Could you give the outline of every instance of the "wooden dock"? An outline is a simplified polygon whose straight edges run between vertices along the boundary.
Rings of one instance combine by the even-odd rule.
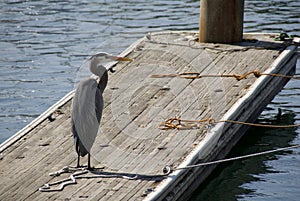
[[[56,177],[48,174],[59,170],[65,166],[75,166],[77,158],[70,126],[70,109],[73,92],[70,93],[30,124],[0,146],[0,200],[164,200],[185,200],[190,194],[210,173],[216,165],[203,166],[197,168],[176,170],[167,176],[161,171],[166,165],[174,169],[201,162],[222,159],[238,141],[249,127],[226,122],[183,129],[159,130],[160,124],[170,118],[178,117],[182,119],[195,120],[210,118],[217,120],[232,120],[246,122],[254,122],[265,107],[290,79],[263,75],[258,77],[251,74],[245,79],[239,80],[233,77],[205,77],[197,79],[187,79],[180,77],[172,77],[156,78],[151,75],[176,74],[187,72],[196,72],[202,75],[242,74],[255,70],[270,74],[293,75],[297,56],[297,46],[290,41],[274,41],[274,34],[244,34],[242,43],[235,45],[196,43],[198,34],[194,32],[164,32],[149,34],[131,46],[120,55],[134,59],[129,63],[117,63],[114,68],[117,72],[109,74],[109,82],[104,95],[105,103],[100,132],[94,145],[92,164],[97,170],[82,175],[76,180],[76,184],[68,185],[61,191],[49,192],[42,192],[38,190],[42,185],[70,177],[70,172]],[[49,186],[54,189],[60,186]]]

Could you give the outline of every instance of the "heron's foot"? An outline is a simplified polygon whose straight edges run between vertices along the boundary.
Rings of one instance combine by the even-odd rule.
[[[87,165],[81,165],[74,167],[79,170],[84,170],[82,169],[89,170],[92,171],[90,170],[94,170],[97,168],[91,167],[90,167]]]
[[[88,162],[87,166],[87,170],[95,170],[95,168],[91,166],[90,162]]]

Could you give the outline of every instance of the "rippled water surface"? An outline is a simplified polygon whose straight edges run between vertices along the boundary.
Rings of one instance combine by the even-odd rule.
[[[73,89],[77,70],[88,56],[98,51],[104,51],[116,54],[121,52],[133,42],[149,32],[168,30],[197,30],[199,21],[199,0],[147,1],[143,0],[127,1],[105,1],[101,0],[71,1],[44,0],[38,1],[25,1],[1,0],[0,5],[0,94],[0,142],[2,142],[26,125],[67,93]],[[298,200],[300,193],[300,162],[299,149],[290,151],[231,163],[220,166],[203,186],[197,190],[192,200]],[[285,31],[291,34],[300,34],[300,1],[274,0],[262,1],[246,1],[244,32],[276,32]],[[241,143],[230,155],[238,155],[287,146],[291,144],[300,143],[299,129],[281,130],[257,129],[249,131]],[[272,120],[274,124],[283,124],[300,123],[300,82],[292,80],[285,88],[271,103],[261,116],[259,121],[263,122]],[[283,109],[284,115],[280,121],[274,119],[278,107]],[[297,68],[297,73],[300,73],[300,63],[298,59]]]

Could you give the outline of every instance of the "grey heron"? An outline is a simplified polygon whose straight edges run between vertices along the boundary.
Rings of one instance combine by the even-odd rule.
[[[90,159],[90,155],[91,149],[97,135],[102,115],[103,105],[103,97],[102,95],[106,87],[108,79],[108,70],[113,72],[112,68],[109,69],[105,68],[104,64],[114,61],[131,61],[131,59],[124,57],[113,56],[107,53],[101,52],[92,56],[89,60],[89,69],[91,73],[99,77],[99,81],[92,77],[82,79],[76,89],[75,94],[73,98],[71,116],[71,130],[74,138],[75,144],[75,148],[78,156],[77,161],[77,167],[80,167],[80,157],[83,157],[88,154],[88,161],[87,168],[91,169]]]

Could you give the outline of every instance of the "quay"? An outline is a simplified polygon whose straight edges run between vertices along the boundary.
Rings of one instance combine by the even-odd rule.
[[[228,120],[243,122],[254,122],[265,107],[284,86],[289,81],[288,77],[269,76],[270,74],[293,75],[297,58],[297,44],[290,39],[279,41],[275,40],[276,34],[243,34],[243,41],[235,44],[207,43],[197,43],[199,35],[195,32],[162,32],[158,33],[150,33],[133,44],[120,55],[134,59],[128,63],[122,62],[114,64],[115,73],[109,73],[109,82],[104,94],[105,106],[99,133],[93,148],[92,163],[96,170],[76,176],[76,182],[65,186],[62,190],[43,192],[39,190],[44,184],[70,178],[70,173],[49,176],[49,173],[58,171],[65,166],[75,167],[77,158],[70,126],[70,108],[74,91],[68,94],[22,130],[0,145],[0,200],[185,200],[212,171],[217,164],[184,169],[184,167],[199,163],[223,159],[244,134],[249,126],[231,123],[225,121],[218,123],[176,123],[177,127],[172,127],[168,119],[173,118],[189,120],[201,120],[210,118],[217,121]],[[221,75],[241,75],[254,71],[261,74],[250,74],[242,80],[237,77],[226,77]],[[49,186],[49,189],[58,189],[60,184]],[[220,76],[202,76],[200,75],[220,75]],[[168,172],[167,166],[173,171]]]

